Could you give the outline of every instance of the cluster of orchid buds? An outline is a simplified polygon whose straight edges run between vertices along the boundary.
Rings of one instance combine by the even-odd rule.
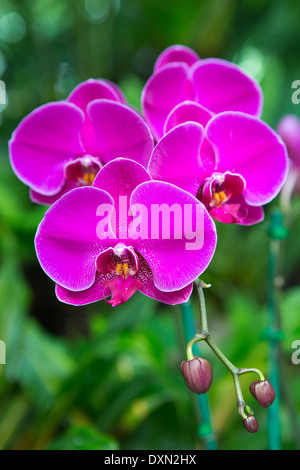
[[[252,395],[262,407],[267,408],[275,401],[275,391],[269,380],[266,380],[262,372],[257,369],[238,369],[230,362],[216,345],[212,341],[208,329],[203,291],[203,288],[211,287],[198,279],[195,283],[198,292],[200,303],[200,311],[201,333],[196,334],[189,342],[187,346],[187,360],[181,363],[181,371],[187,385],[191,391],[197,394],[206,394],[209,390],[213,381],[213,371],[210,362],[206,359],[197,355],[193,355],[192,349],[195,344],[201,341],[205,341],[214,353],[228,369],[232,375],[237,399],[238,411],[243,420],[243,424],[246,430],[251,433],[256,433],[259,429],[257,421],[253,414],[253,410],[245,403],[243,396],[239,379],[240,376],[248,373],[256,373],[260,379],[252,382],[249,388]]]

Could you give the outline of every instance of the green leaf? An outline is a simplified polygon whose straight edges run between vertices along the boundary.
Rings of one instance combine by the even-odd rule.
[[[47,450],[118,450],[119,446],[116,440],[112,437],[108,435],[100,433],[96,428],[91,425],[73,425],[69,429],[52,441]]]

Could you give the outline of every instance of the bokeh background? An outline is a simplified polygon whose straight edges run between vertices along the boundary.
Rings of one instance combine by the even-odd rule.
[[[29,202],[28,189],[14,176],[9,164],[7,144],[12,132],[23,117],[35,108],[49,101],[64,99],[77,84],[88,78],[105,78],[115,81],[123,90],[130,104],[140,110],[140,92],[151,72],[156,57],[166,47],[175,43],[190,46],[202,57],[220,57],[237,63],[259,80],[264,92],[263,119],[274,128],[283,114],[294,113],[300,117],[300,106],[291,104],[292,82],[300,78],[299,43],[299,0],[22,0],[0,0],[0,78],[7,86],[7,105],[0,107],[0,337],[6,344],[6,365],[0,365],[0,449],[203,449],[203,442],[196,438],[197,420],[194,398],[185,385],[180,370],[180,362],[185,359],[185,339],[183,335],[181,308],[162,305],[138,293],[127,303],[114,309],[103,302],[80,308],[63,305],[55,297],[53,284],[42,271],[35,256],[33,241],[37,226],[46,209]],[[202,279],[213,285],[206,293],[209,324],[213,338],[237,367],[257,367],[268,373],[268,343],[262,334],[267,327],[268,227],[271,210],[281,204],[279,197],[266,208],[265,222],[250,228],[217,224],[219,239],[216,255]],[[289,237],[281,243],[280,260],[281,291],[279,296],[281,325],[284,335],[281,346],[282,402],[281,407],[282,445],[284,449],[299,449],[300,383],[300,367],[291,362],[293,340],[300,340],[300,238],[299,197],[295,194],[292,205],[293,216],[288,218]],[[214,428],[220,449],[267,449],[267,412],[256,403],[248,391],[249,378],[242,376],[243,391],[260,424],[260,431],[253,436],[244,430],[238,413],[230,374],[203,345],[202,353],[213,363],[214,380],[209,397]],[[197,298],[193,295],[192,299],[197,312]]]

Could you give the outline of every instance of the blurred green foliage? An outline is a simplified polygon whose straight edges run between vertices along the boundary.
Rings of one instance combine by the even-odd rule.
[[[166,47],[177,42],[195,48],[201,57],[216,56],[238,63],[260,80],[265,96],[263,119],[274,127],[283,114],[292,112],[300,116],[300,108],[291,103],[291,83],[300,77],[299,44],[299,2],[295,0],[164,0],[0,0],[0,77],[7,85],[8,105],[0,107],[0,338],[6,343],[7,365],[0,365],[0,449],[186,449],[203,448],[203,443],[196,441],[196,422],[193,397],[183,382],[179,367],[185,353],[180,307],[169,307],[137,294],[124,305],[113,309],[103,302],[80,308],[60,304],[55,297],[53,284],[42,271],[36,259],[33,243],[36,228],[46,209],[29,202],[27,188],[17,180],[9,165],[7,143],[13,130],[23,117],[36,107],[49,101],[63,99],[83,79],[101,77],[116,81],[122,88],[130,104],[140,109],[140,91],[151,73],[155,57]],[[211,334],[231,360],[239,367],[256,367],[268,372],[268,345],[260,336],[266,325],[268,242],[267,227],[271,207],[267,207],[265,223],[249,228],[217,224],[219,242],[214,260],[203,277],[213,287],[205,293]],[[300,281],[299,200],[296,196],[293,205],[295,216],[289,221],[290,237],[282,243],[280,266],[284,284],[280,297],[283,339],[281,363],[282,377],[282,417],[283,448],[299,449],[300,367],[291,363],[292,342],[300,337]],[[267,449],[266,414],[248,393],[248,380],[243,378],[245,395],[260,424],[260,433],[251,436],[243,430],[236,408],[231,377],[208,350],[202,350],[214,366],[214,383],[209,393],[213,422],[220,449]],[[192,299],[197,312],[197,298]]]

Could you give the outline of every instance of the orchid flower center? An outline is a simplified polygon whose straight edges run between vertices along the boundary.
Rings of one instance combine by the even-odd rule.
[[[125,302],[138,290],[143,286],[143,282],[138,278],[140,269],[140,264],[139,259],[133,247],[127,247],[124,243],[119,243],[113,248],[109,248],[98,256],[96,263],[97,271],[101,274],[105,275],[104,285],[111,295],[111,299],[106,302],[110,303],[112,306],[116,306]]]
[[[128,274],[128,263],[117,263],[116,268],[116,273],[122,276],[124,277],[122,278],[126,278]]]
[[[241,175],[227,171],[224,173],[216,172],[206,179],[199,190],[197,196],[200,201],[204,204],[212,217],[217,220],[224,223],[234,223],[239,222],[245,218],[248,212],[243,201],[243,192],[247,184]]]
[[[67,164],[65,168],[65,176],[66,180],[73,182],[80,186],[92,186],[96,176],[101,168],[101,163],[94,157],[86,155],[86,156],[77,159]]]
[[[198,193],[198,197],[206,206],[208,210],[216,208],[220,208],[242,194],[245,188],[245,182],[243,178],[238,174],[228,172],[224,173],[220,173],[214,172],[212,176],[206,179],[200,189]]]
[[[213,191],[212,194],[212,201],[210,202],[210,206],[213,207],[220,207],[227,199],[227,197],[224,191]]]

